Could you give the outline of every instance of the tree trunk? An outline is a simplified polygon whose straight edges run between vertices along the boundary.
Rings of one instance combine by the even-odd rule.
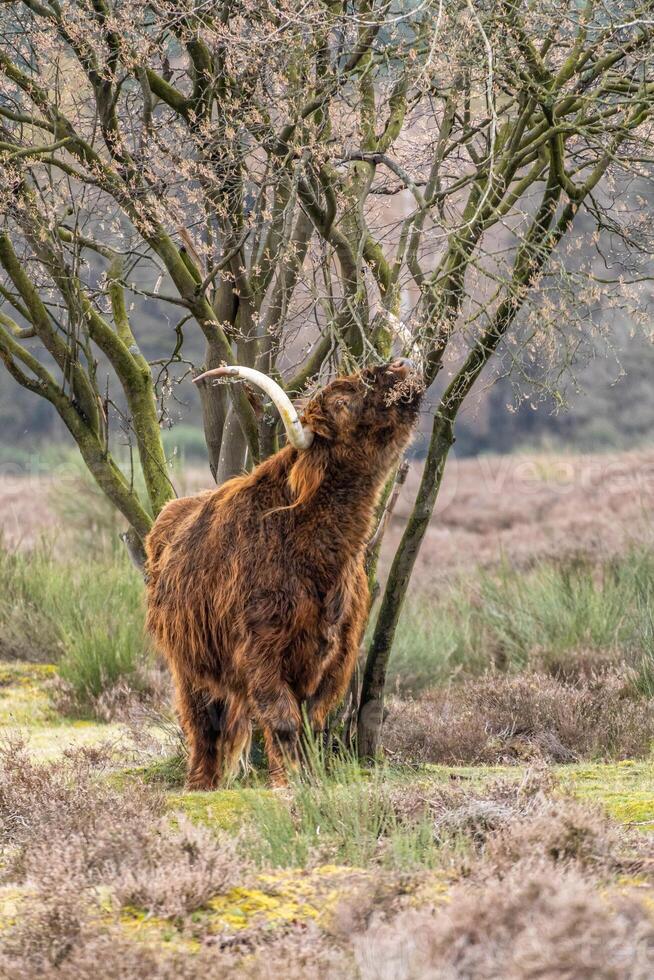
[[[358,750],[360,758],[373,758],[378,754],[383,718],[383,699],[387,667],[401,610],[411,574],[437,498],[448,453],[454,440],[453,427],[459,409],[520,310],[529,287],[539,274],[555,247],[571,226],[577,207],[570,201],[564,208],[553,230],[549,231],[561,190],[551,175],[539,208],[517,254],[510,289],[496,311],[488,327],[472,347],[462,366],[445,391],[435,414],[428,454],[414,508],[393,561],[366,661],[358,717]]]
[[[230,403],[223,431],[222,442],[217,470],[215,477],[218,487],[232,477],[242,473],[245,465],[247,442],[234,407]]]
[[[414,508],[394,558],[366,660],[359,706],[357,739],[358,753],[361,758],[372,758],[377,754],[381,732],[387,667],[403,601],[419,549],[428,525],[438,493],[446,460],[453,441],[453,420],[438,411],[435,417],[429,448]]]
[[[229,406],[229,399],[225,387],[221,385],[206,385],[200,384],[200,393],[204,434],[209,460],[209,466],[213,477],[217,482],[217,477],[227,414]]]

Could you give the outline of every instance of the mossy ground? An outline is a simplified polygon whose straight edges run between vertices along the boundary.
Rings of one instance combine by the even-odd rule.
[[[264,788],[258,789],[243,788],[241,789],[227,789],[208,792],[183,791],[170,793],[168,797],[170,808],[182,812],[193,821],[209,825],[216,829],[229,831],[236,830],[247,820],[252,818],[257,800],[264,798],[273,798],[273,791]]]
[[[12,885],[2,885],[0,888],[0,932],[15,924],[20,911],[20,905],[25,893],[25,889]]]
[[[561,767],[559,777],[563,788],[572,792],[580,798],[600,802],[614,819],[643,831],[654,831],[654,759],[643,761],[626,761],[610,764],[580,765]]]
[[[614,819],[643,831],[654,831],[654,758],[650,761],[564,765],[553,767],[553,772],[563,792],[601,804]],[[168,795],[170,808],[181,811],[192,820],[227,830],[234,829],[253,816],[256,801],[264,797],[271,799],[283,799],[272,791],[265,789],[238,788],[211,791],[207,793],[189,792],[175,792]],[[457,767],[427,766],[416,769],[390,769],[387,774],[391,779],[427,789],[434,783],[464,783],[472,788],[479,788],[499,777],[518,781],[524,776],[526,767],[521,765],[511,766]]]
[[[325,930],[330,931],[343,898],[369,886],[374,874],[372,870],[335,865],[322,865],[310,870],[298,869],[279,869],[258,874],[248,887],[236,887],[221,895],[217,895],[192,917],[194,928],[205,937],[233,933],[239,934],[245,930],[261,928],[272,929],[293,924],[312,923]],[[173,921],[145,915],[139,908],[126,908],[121,915],[121,925],[139,939],[151,941],[157,937],[165,943],[184,943],[192,950],[196,942]],[[431,905],[447,901],[451,883],[443,873],[434,873],[407,884],[403,899],[406,906],[418,907],[427,903]]]
[[[56,669],[53,665],[33,664],[18,662],[0,662],[0,724],[1,728],[24,726],[32,728],[41,725],[53,724],[59,721],[52,707],[47,690],[48,682],[52,681],[56,673]]]
[[[55,758],[67,748],[91,745],[124,737],[126,729],[121,725],[62,718],[53,708],[48,690],[56,671],[54,665],[0,662],[0,727],[6,735],[19,731],[28,737],[31,752],[43,760]],[[554,767],[562,789],[579,797],[601,803],[615,819],[646,831],[654,830],[654,755],[650,760],[568,765]],[[271,791],[263,787],[239,787],[206,793],[175,791],[169,794],[170,809],[178,809],[191,818],[227,830],[235,829],[252,811],[254,802],[263,795],[271,797]],[[520,779],[524,772],[524,766],[462,766],[454,767],[425,765],[415,769],[390,769],[391,777],[403,782],[422,783],[460,781],[475,788],[496,777]],[[169,760],[158,760],[146,767],[128,770],[128,774],[169,785],[179,780],[183,767],[182,759],[176,757]]]
[[[341,897],[369,875],[365,870],[331,865],[324,865],[309,871],[298,869],[286,869],[267,872],[258,876],[252,888],[234,888],[225,895],[217,896],[209,902],[208,911],[211,921],[211,929],[215,931],[226,927],[240,929],[251,925],[259,919],[271,925],[301,920],[312,920],[327,926],[331,913]]]

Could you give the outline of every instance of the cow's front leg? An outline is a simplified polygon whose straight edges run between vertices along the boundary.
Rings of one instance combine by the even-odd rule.
[[[320,681],[314,693],[307,701],[307,712],[312,731],[317,734],[323,731],[329,714],[343,699],[351,681],[364,631],[368,608],[367,581],[362,573],[359,583],[360,589],[354,599],[346,617],[340,627],[339,633],[332,652],[328,658]]]

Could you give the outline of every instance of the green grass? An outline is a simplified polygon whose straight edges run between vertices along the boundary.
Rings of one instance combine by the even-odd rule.
[[[605,659],[625,661],[635,668],[634,684],[645,696],[654,696],[654,555],[646,551],[634,551],[599,568],[589,562],[545,563],[526,573],[504,568],[498,574],[482,573],[476,580],[454,586],[437,604],[414,598],[406,604],[391,657],[389,688],[414,692],[449,681],[458,674],[475,675],[493,667],[513,672],[533,665],[552,670],[574,666],[577,655],[600,655]]]
[[[317,744],[309,742],[305,764],[292,778],[288,794],[248,793],[248,807],[254,832],[245,845],[248,856],[262,867],[303,867],[318,855],[323,861],[362,868],[375,860],[387,867],[399,870],[436,866],[437,850],[432,830],[426,821],[404,822],[397,816],[391,796],[393,780],[389,769],[383,765],[363,770],[356,757],[346,752],[326,758]]]
[[[0,645],[3,657],[56,664],[58,674],[68,687],[81,715],[92,714],[94,700],[120,681],[137,689],[143,682],[143,672],[150,656],[143,629],[142,583],[124,555],[101,555],[97,558],[57,558],[52,550],[44,547],[29,553],[0,553]]]
[[[92,700],[123,679],[132,686],[139,686],[139,673],[146,659],[146,644],[143,631],[143,618],[142,589],[137,575],[128,565],[125,559],[116,559],[114,563],[96,568],[89,562],[85,574],[77,579],[76,588],[68,601],[59,601],[59,621],[63,639],[64,652],[59,664],[59,675],[69,684],[82,703]]]
[[[469,596],[465,590],[452,590],[446,600],[438,603],[419,598],[410,598],[404,607],[392,650],[388,679],[389,691],[414,692],[448,681],[462,671],[481,673],[488,664],[488,657],[478,632],[478,623],[473,615]]]

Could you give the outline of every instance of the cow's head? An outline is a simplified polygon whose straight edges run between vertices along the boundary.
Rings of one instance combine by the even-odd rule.
[[[302,417],[304,425],[313,433],[316,440],[323,440],[337,455],[346,454],[363,457],[381,450],[385,456],[388,449],[400,448],[406,441],[417,416],[424,385],[412,362],[406,358],[398,358],[389,363],[367,368],[360,372],[346,377],[337,378],[315,395],[306,406]]]
[[[280,413],[289,442],[301,453],[315,446],[328,447],[338,455],[353,454],[362,458],[376,448],[383,451],[405,444],[417,416],[424,385],[412,362],[406,358],[397,358],[389,363],[367,368],[355,374],[335,379],[309,400],[300,416],[284,391],[273,379],[254,369],[242,366],[226,366],[208,371],[195,378],[195,382],[213,378],[247,380],[261,388],[271,399]]]

